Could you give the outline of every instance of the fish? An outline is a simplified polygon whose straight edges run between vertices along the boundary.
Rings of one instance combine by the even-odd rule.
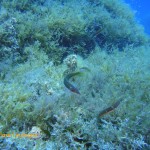
[[[78,75],[82,75],[84,73],[77,71],[79,72],[68,73],[70,74],[66,75],[66,77],[64,79],[64,85],[71,91],[77,94],[80,94],[79,90],[72,84],[69,82],[69,79],[73,77]]]
[[[109,113],[113,111],[115,110],[113,109],[116,109],[120,104],[123,100],[124,99],[120,99],[117,101],[109,107],[101,111],[98,116],[100,117],[104,116],[104,115]]]
[[[87,67],[84,67],[80,68],[81,73],[82,72],[87,71],[87,72],[91,72],[91,70]]]

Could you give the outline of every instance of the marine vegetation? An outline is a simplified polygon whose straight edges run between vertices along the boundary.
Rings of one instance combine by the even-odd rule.
[[[136,21],[134,13],[129,6],[121,0],[51,0],[6,0],[1,0],[0,3],[0,149],[37,150],[47,149],[52,150],[56,150],[60,149],[67,150],[144,150],[150,150],[150,123],[149,119],[150,113],[150,53],[149,36],[145,34],[142,26]],[[32,134],[38,135],[33,137]]]

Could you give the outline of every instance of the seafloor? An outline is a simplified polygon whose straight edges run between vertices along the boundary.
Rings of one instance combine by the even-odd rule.
[[[144,150],[150,149],[150,61],[150,37],[144,33],[144,28],[136,21],[134,12],[121,0],[32,0],[1,0],[0,3],[0,150]]]

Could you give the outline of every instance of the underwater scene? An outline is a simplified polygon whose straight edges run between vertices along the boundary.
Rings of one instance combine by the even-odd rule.
[[[133,11],[137,12],[135,14],[135,16],[138,22],[140,22],[144,27],[145,32],[149,34],[150,34],[150,27],[149,29],[150,23],[150,1],[148,0],[125,0],[126,3],[130,4],[130,5],[133,10]]]
[[[117,0],[0,0],[0,150],[150,150],[150,37],[148,25],[138,20],[138,16],[134,6],[130,5],[129,1]],[[142,13],[146,16],[150,16],[150,14]]]

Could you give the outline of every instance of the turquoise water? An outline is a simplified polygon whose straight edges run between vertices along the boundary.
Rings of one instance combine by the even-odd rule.
[[[145,32],[149,34],[150,34],[150,28],[149,30],[150,22],[150,11],[149,7],[150,5],[150,1],[146,0],[125,0],[125,2],[129,4],[133,10],[134,9],[136,11],[136,15],[137,19],[145,28]]]

